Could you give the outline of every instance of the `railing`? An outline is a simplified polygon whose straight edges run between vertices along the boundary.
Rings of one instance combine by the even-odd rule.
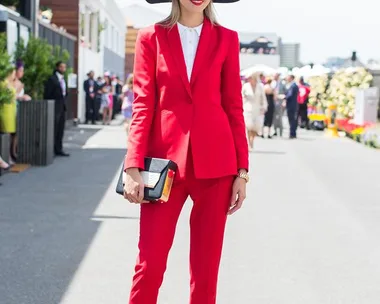
[[[63,30],[46,23],[39,22],[39,29],[38,33],[40,38],[46,39],[50,45],[55,46],[57,45],[61,47],[61,50],[65,49],[71,54],[70,60],[68,66],[73,68],[74,64],[75,47],[77,39],[75,36],[69,34]]]

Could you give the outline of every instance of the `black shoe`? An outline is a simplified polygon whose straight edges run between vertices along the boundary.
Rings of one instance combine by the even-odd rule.
[[[62,151],[61,151],[54,154],[58,157],[68,157],[71,155]]]
[[[294,136],[290,136],[289,139],[296,139],[298,137]]]

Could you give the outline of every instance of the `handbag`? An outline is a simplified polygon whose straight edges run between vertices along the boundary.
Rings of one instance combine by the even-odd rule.
[[[167,202],[169,199],[172,186],[174,178],[177,168],[177,164],[171,160],[156,158],[152,158],[146,157],[144,160],[144,170],[140,171],[144,184],[144,201],[152,203],[160,201],[163,202]],[[121,170],[117,184],[116,188],[116,192],[121,195],[125,194],[124,193],[124,183],[126,174],[124,171],[124,161],[123,161]]]

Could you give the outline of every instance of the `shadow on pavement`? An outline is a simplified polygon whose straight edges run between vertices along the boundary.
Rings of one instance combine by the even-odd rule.
[[[43,168],[32,168],[20,174],[9,174],[2,179],[3,185],[0,190],[0,290],[1,304],[48,304],[59,303],[68,287],[101,223],[92,219],[94,212],[108,189],[113,189],[114,185],[110,185],[110,181],[118,174],[122,158],[125,153],[125,149],[67,149],[71,154],[70,158],[56,159],[53,165]],[[87,138],[95,134],[98,130],[87,129],[82,132],[75,130],[71,142],[79,147],[85,143]],[[66,135],[70,137],[70,129]]]

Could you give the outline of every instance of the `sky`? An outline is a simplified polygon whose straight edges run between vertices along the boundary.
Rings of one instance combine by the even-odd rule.
[[[252,0],[242,0],[233,4],[215,4],[219,22],[223,25],[237,31],[258,32],[275,32],[286,42],[299,42],[301,46],[301,61],[305,63],[323,63],[326,58],[334,56],[345,57],[350,57],[352,51],[357,51],[359,59],[365,62],[371,58],[380,59],[380,2],[373,0],[320,0],[316,1],[304,0],[266,0],[262,1]],[[143,0],[116,0],[121,7],[136,3],[144,5],[165,13],[170,13],[170,4],[149,5]]]

